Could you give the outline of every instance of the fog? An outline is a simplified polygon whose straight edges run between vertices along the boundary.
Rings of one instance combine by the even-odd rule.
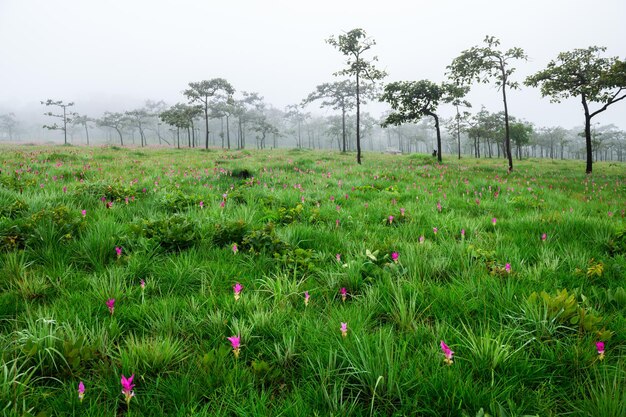
[[[528,62],[515,63],[517,70],[512,78],[519,81],[541,69],[560,52],[594,45],[607,46],[607,56],[626,57],[626,3],[622,0],[600,0],[593,2],[573,0],[510,2],[484,0],[472,1],[445,0],[434,2],[419,1],[321,0],[316,2],[239,0],[219,2],[200,0],[120,0],[98,1],[76,0],[0,0],[0,114],[12,113],[19,122],[22,140],[59,139],[58,132],[45,132],[36,126],[51,122],[41,114],[49,110],[39,103],[48,98],[76,103],[73,111],[99,118],[104,111],[126,111],[142,106],[145,100],[162,100],[169,104],[186,101],[182,93],[189,82],[220,77],[227,79],[237,90],[259,92],[268,106],[280,109],[299,103],[319,84],[335,80],[333,74],[344,66],[344,57],[324,40],[360,26],[378,43],[370,51],[379,58],[378,66],[389,73],[385,81],[429,79],[438,82],[445,80],[446,67],[463,50],[479,44],[487,34],[499,37],[504,49],[515,46],[523,48],[530,58]],[[540,126],[562,126],[569,129],[583,124],[583,114],[579,100],[572,99],[560,104],[552,104],[535,89],[523,86],[509,94],[509,110],[512,115]],[[493,85],[474,85],[468,98],[476,112],[483,105],[491,112],[502,111],[501,96]],[[626,128],[626,104],[620,102],[595,118],[594,122]],[[376,119],[386,108],[383,104],[373,103],[364,108]],[[320,116],[333,113],[310,104],[306,110]],[[452,115],[453,107],[440,106],[443,117]]]

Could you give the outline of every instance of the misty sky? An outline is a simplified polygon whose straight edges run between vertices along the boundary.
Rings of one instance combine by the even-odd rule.
[[[334,80],[332,73],[342,68],[343,57],[323,40],[356,27],[362,27],[377,43],[372,52],[379,57],[379,66],[389,72],[386,81],[429,79],[438,82],[444,80],[445,67],[463,50],[480,43],[487,34],[501,38],[503,48],[523,47],[531,59],[526,63],[519,63],[514,78],[520,81],[542,68],[561,51],[597,45],[606,46],[608,55],[626,58],[626,0],[530,0],[524,1],[482,0],[398,1],[344,0],[292,1],[230,0],[0,0],[0,112],[43,111],[38,101],[50,98],[76,102],[76,111],[85,112],[100,110],[122,111],[138,107],[147,99],[164,100],[170,104],[185,100],[181,93],[189,82],[224,76],[237,90],[258,91],[268,103],[280,108],[300,101],[319,84]],[[524,88],[509,95],[510,113],[541,126],[561,125],[568,128],[583,124],[582,107],[577,99],[558,105],[541,98],[538,89]],[[491,111],[502,111],[500,93],[492,86],[475,86],[469,97],[476,111],[482,103]],[[593,121],[626,128],[626,102],[611,107]],[[376,115],[383,108],[375,106],[368,109]],[[451,115],[451,109],[442,108],[442,113]]]

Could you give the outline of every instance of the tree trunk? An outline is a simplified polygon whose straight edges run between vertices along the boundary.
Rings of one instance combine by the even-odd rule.
[[[229,117],[227,114],[226,119],[226,133],[227,143],[227,147],[230,151],[230,140],[229,123]]]
[[[205,130],[206,128],[205,135],[205,149],[208,149],[209,141],[209,124],[208,119],[209,121],[208,104],[208,99],[207,97],[205,102],[204,100],[204,106],[205,126]]]
[[[360,131],[360,82],[359,71],[356,74],[356,135],[357,157],[357,162],[360,166],[361,162],[361,154]],[[358,57],[356,63],[358,68],[359,62]]]
[[[461,150],[460,131],[460,115],[458,105],[456,106],[457,114],[456,121],[457,121],[456,126],[457,136],[458,154],[458,158],[460,161],[461,157]]]
[[[513,164],[511,151],[510,138],[509,120],[508,111],[508,107],[506,97],[506,78],[504,70],[504,67],[502,67],[503,80],[502,87],[502,91],[504,107],[505,119],[505,146],[506,156],[508,160],[509,165],[508,170],[510,173],[513,169]]]
[[[584,93],[581,97],[582,104],[584,108],[585,118],[585,131],[586,153],[586,174],[591,174],[592,172],[593,159],[591,135],[591,118],[586,100]]]
[[[434,113],[426,113],[433,117],[435,121],[436,134],[437,140],[437,158],[439,163],[442,163],[442,159],[441,152],[442,154],[441,141],[441,136],[438,116]]]

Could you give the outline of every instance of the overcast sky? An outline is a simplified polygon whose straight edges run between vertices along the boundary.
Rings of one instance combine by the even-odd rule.
[[[626,0],[535,0],[517,1],[495,0],[383,1],[363,0],[320,0],[314,1],[280,0],[0,0],[0,111],[23,111],[48,98],[76,101],[76,110],[102,108],[119,111],[136,107],[146,99],[163,100],[171,104],[185,100],[181,93],[189,82],[218,77],[226,78],[239,90],[260,92],[268,103],[280,108],[300,101],[319,84],[333,80],[332,73],[342,68],[343,57],[323,40],[361,26],[377,43],[372,52],[379,57],[379,66],[389,73],[387,81],[429,79],[437,82],[445,80],[445,68],[462,50],[481,43],[486,34],[501,38],[503,48],[521,46],[530,57],[529,62],[519,64],[513,78],[520,80],[541,69],[561,51],[597,45],[606,46],[608,55],[626,58]],[[541,126],[561,125],[570,128],[583,123],[582,108],[577,99],[558,106],[541,97],[538,89],[524,88],[509,95],[510,113]],[[483,103],[491,112],[502,110],[500,93],[493,86],[475,86],[469,98],[477,111]],[[613,123],[626,129],[626,103],[618,103],[594,120],[604,124]]]

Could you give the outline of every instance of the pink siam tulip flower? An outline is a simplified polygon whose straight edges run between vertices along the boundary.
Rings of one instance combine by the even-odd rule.
[[[461,229],[461,238],[464,239],[465,237],[465,229]]]
[[[115,251],[118,259],[119,258],[120,258],[122,254],[122,248],[120,247],[115,247]]]
[[[308,306],[310,298],[310,295],[308,291],[305,291],[304,294],[304,301],[305,307]]]
[[[241,292],[243,288],[243,286],[239,283],[237,282],[233,287],[235,301],[239,300]]]
[[[605,346],[604,342],[600,341],[595,343],[596,345],[597,351],[599,356],[598,357],[599,360],[603,360],[604,359],[605,351]]]
[[[204,202],[202,201],[200,201],[199,204],[200,209],[203,209],[204,205]]]
[[[240,336],[233,336],[227,338],[231,343],[233,350],[234,355],[237,360],[239,358],[240,350]]]
[[[237,254],[238,250],[239,251],[238,247],[236,243],[234,243],[232,247],[232,250],[234,254]]]
[[[437,227],[433,227],[433,233],[436,235],[438,233],[438,229]]]
[[[340,220],[338,219],[336,219],[336,227],[338,228],[340,225]]]
[[[400,208],[400,213],[403,218],[405,214],[405,208]]]
[[[225,200],[224,200],[220,202],[220,208],[224,208],[225,206]]]
[[[86,210],[83,209],[81,212],[81,215],[84,217],[86,217]]]
[[[115,299],[110,299],[108,300],[107,300],[106,304],[109,310],[111,315],[115,314],[114,313],[114,309]]]
[[[127,378],[122,374],[121,376],[122,394],[124,395],[127,406],[128,407],[132,398],[135,395],[133,389],[136,385],[132,383],[134,378],[134,374],[131,375],[131,377]]]
[[[440,213],[442,210],[442,206],[439,201],[438,203],[437,201],[437,209]]]
[[[343,287],[340,289],[341,299],[342,297],[342,302],[345,302],[347,297],[347,291],[345,287]]]
[[[140,279],[140,284],[142,291],[145,290],[146,284],[144,279]]]
[[[548,234],[544,233],[541,235],[541,239],[542,241],[546,241],[547,237],[547,235]]]
[[[340,264],[341,260],[341,254],[337,254],[335,255],[337,262],[339,262]]]
[[[443,352],[445,357],[444,361],[447,365],[451,365],[453,362],[453,357],[454,353],[446,344],[442,339],[440,342],[440,346]]]
[[[67,191],[67,187],[64,186],[63,189],[63,193],[66,193]]]
[[[388,218],[389,225],[390,224],[394,223],[393,222],[394,216],[390,215]]]
[[[341,322],[341,328],[340,326],[341,333],[343,338],[347,337],[347,333],[348,331],[347,327],[347,323]]]
[[[392,252],[391,257],[393,262],[397,263],[398,261],[399,256],[398,252]]]
[[[85,393],[85,387],[83,381],[80,381],[78,387],[78,397],[81,403],[83,401]]]
[[[497,218],[493,217],[495,218],[491,218],[493,219],[491,220],[493,225],[495,226],[497,222]]]
[[[419,243],[422,244],[424,243],[425,239],[425,238],[423,235],[419,237]]]
[[[506,263],[505,266],[505,271],[508,273],[512,272],[511,271],[511,265],[510,263]]]

